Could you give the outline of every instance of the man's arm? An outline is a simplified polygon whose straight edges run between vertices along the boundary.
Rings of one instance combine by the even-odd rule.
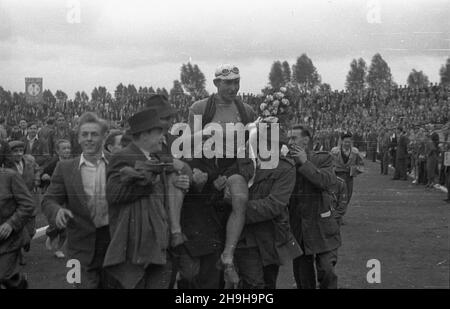
[[[106,198],[110,206],[115,205],[128,204],[150,194],[151,190],[151,184],[141,185],[135,181],[121,182],[121,174],[120,170],[125,167],[129,167],[134,168],[131,163],[132,162],[125,159],[123,154],[119,155],[114,155],[111,159],[108,166],[107,173]]]
[[[42,209],[49,222],[55,223],[56,216],[59,210],[63,205],[67,203],[68,197],[64,181],[63,174],[62,165],[60,161],[57,164],[49,185],[41,203]]]
[[[16,173],[11,177],[11,190],[14,197],[17,203],[17,207],[15,211],[11,217],[6,222],[14,229],[12,230],[18,231],[22,229],[28,221],[33,215],[35,208],[34,200],[25,183],[21,176]]]
[[[327,155],[323,154],[324,158],[320,161],[318,163],[319,166],[317,167],[309,160],[296,169],[301,174],[317,187],[323,190],[327,189],[336,182],[336,177],[333,170],[333,160],[331,155]]]
[[[256,223],[271,220],[281,215],[282,211],[287,205],[295,185],[296,174],[294,166],[288,170],[284,170],[279,174],[279,178],[275,180],[268,196],[262,199],[250,200],[247,205],[246,218],[246,224]]]

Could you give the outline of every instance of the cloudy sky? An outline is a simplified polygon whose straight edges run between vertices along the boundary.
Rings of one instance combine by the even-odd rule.
[[[300,54],[306,53],[313,61],[323,81],[338,89],[343,88],[350,61],[361,56],[369,63],[372,56],[378,51],[390,66],[396,83],[404,84],[411,69],[423,70],[429,77],[431,82],[438,82],[440,68],[450,53],[450,0],[444,0],[267,0],[263,1],[245,0],[214,1],[210,0],[166,0],[162,1],[126,0],[121,1],[47,0],[0,0],[0,86],[13,91],[24,91],[24,77],[44,77],[44,88],[64,90],[71,98],[76,90],[84,90],[90,93],[94,86],[105,85],[112,94],[118,83],[171,88],[173,80],[179,78],[181,64],[190,61],[199,65],[207,79],[207,90],[213,91],[212,78],[215,66],[221,63],[233,63],[241,68],[241,92],[258,92],[267,84],[270,67],[274,60],[286,60],[292,65]]]

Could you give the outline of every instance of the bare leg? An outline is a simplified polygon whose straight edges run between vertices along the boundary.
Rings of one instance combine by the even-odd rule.
[[[174,173],[169,175],[168,176],[168,190],[169,212],[170,226],[170,230],[172,234],[177,233],[181,233],[181,225],[180,221],[181,215],[181,211],[184,195],[183,191],[178,188],[174,186],[174,180],[177,175]]]
[[[245,223],[245,218],[246,206],[248,199],[248,185],[244,178],[240,175],[235,174],[229,177],[227,181],[227,185],[230,191],[232,206],[232,210],[227,222],[225,247],[222,256],[222,261],[225,265],[229,265],[233,263],[233,258],[234,252]]]
[[[171,236],[172,234],[171,246],[175,247],[179,245],[185,241],[184,237],[182,233],[181,222],[181,213],[183,201],[185,193],[179,188],[175,187],[174,182],[175,178],[178,174],[177,173],[180,172],[187,175],[192,179],[192,173],[188,165],[179,160],[174,159],[174,166],[176,173],[168,174],[168,199],[169,217]]]

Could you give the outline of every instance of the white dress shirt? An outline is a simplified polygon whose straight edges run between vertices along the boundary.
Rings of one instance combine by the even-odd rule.
[[[98,228],[105,226],[109,224],[108,209],[105,190],[106,186],[106,164],[108,163],[103,153],[102,152],[102,157],[94,164],[90,162],[81,153],[79,166],[84,190],[88,198],[88,207],[95,225]]]

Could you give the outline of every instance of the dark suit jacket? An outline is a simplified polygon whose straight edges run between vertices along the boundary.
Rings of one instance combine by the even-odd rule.
[[[24,228],[32,217],[35,207],[33,198],[20,175],[13,170],[0,168],[0,225],[6,222],[8,222],[13,229],[12,234],[5,240],[0,240],[0,254],[11,252],[17,250],[30,241],[30,235]]]
[[[310,255],[329,251],[338,248],[341,243],[339,228],[336,218],[336,214],[332,208],[332,195],[331,190],[337,179],[333,170],[333,158],[329,153],[323,152],[318,153],[309,153],[307,162],[297,168],[297,176],[296,185],[293,191],[290,202],[290,220],[293,233],[297,240],[304,248],[305,254]]]
[[[32,147],[30,147],[30,143],[28,139],[24,137],[23,142],[25,143],[25,147],[24,152],[26,154],[32,155],[35,159],[37,164],[41,167],[48,161],[50,156],[49,155],[48,144],[42,140],[38,139],[33,143]]]
[[[96,238],[96,229],[87,205],[88,199],[83,186],[80,169],[79,168],[80,157],[72,159],[58,162],[52,177],[50,185],[42,201],[42,209],[47,218],[50,223],[55,224],[56,215],[59,209],[64,205],[72,212],[74,218],[69,220],[66,228],[67,234],[67,243],[68,257],[78,259],[82,265],[88,266],[93,261]]]

